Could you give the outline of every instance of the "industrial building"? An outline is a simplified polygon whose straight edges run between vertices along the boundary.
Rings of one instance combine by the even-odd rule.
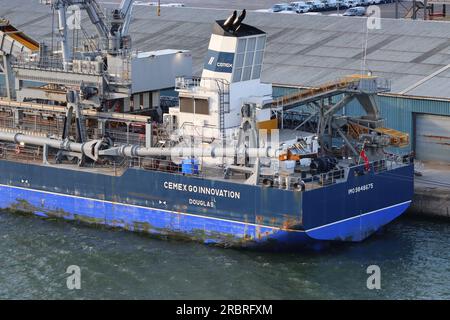
[[[392,92],[381,94],[378,98],[379,107],[388,127],[410,133],[411,147],[419,160],[450,162],[450,24],[446,22],[382,19],[380,29],[366,29],[367,18],[326,16],[286,15],[281,16],[276,14],[248,12],[247,22],[265,30],[268,35],[262,74],[262,81],[275,84],[275,96],[290,90],[315,87],[347,75],[367,73],[390,79]],[[161,16],[156,15],[156,7],[144,6],[135,6],[130,31],[134,47],[141,50],[188,49],[192,54],[194,74],[199,75],[204,64],[212,22],[229,14],[228,11],[205,9],[181,8],[162,8]],[[0,16],[6,17],[18,28],[34,38],[50,43],[52,39],[48,26],[55,22],[48,9],[37,1],[23,0],[11,2],[1,0]],[[344,112],[353,113],[351,104]],[[83,15],[83,22],[89,18]],[[21,8],[26,5],[27,11]]]

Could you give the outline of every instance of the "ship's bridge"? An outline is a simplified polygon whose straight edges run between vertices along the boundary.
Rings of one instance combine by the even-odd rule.
[[[184,133],[196,135],[200,129],[203,135],[218,138],[226,136],[227,132],[239,127],[241,120],[240,111],[243,103],[251,103],[257,107],[256,117],[263,128],[276,127],[276,121],[270,121],[270,111],[262,108],[264,104],[272,99],[272,86],[261,82],[260,77],[266,41],[266,32],[241,22],[245,17],[245,10],[238,16],[235,11],[227,20],[219,20],[215,22],[209,44],[207,55],[205,60],[201,78],[177,78],[176,88],[179,93],[179,108],[174,108],[170,111],[172,116],[177,117],[178,127],[184,129]],[[197,129],[185,131],[188,127]]]

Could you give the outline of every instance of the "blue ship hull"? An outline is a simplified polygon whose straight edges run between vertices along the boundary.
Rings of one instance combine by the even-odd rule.
[[[189,176],[130,168],[121,177],[41,165],[16,163],[2,160],[0,164],[0,208],[29,212],[45,217],[54,217],[116,227],[163,236],[175,237],[219,245],[244,247],[263,246],[287,247],[311,245],[332,240],[347,241],[361,241],[403,213],[409,206],[413,193],[413,166],[409,165],[378,173],[372,171],[363,175],[355,175],[352,168],[346,181],[304,192],[299,192],[238,184],[231,182],[215,181]]]

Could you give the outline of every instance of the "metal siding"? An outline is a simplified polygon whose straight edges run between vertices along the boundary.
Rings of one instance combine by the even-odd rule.
[[[385,119],[385,126],[391,128],[408,133],[410,136],[410,141],[414,141],[415,137],[413,123],[413,114],[432,114],[437,115],[450,116],[450,101],[443,101],[428,99],[401,97],[391,96],[378,96],[377,101],[381,116]],[[356,100],[352,100],[345,108],[345,114],[352,116],[363,115],[363,110]],[[411,145],[399,150],[403,151],[410,151],[413,149]]]
[[[361,72],[362,41],[366,36],[365,29],[356,27],[359,22],[361,27],[365,25],[367,19],[356,17],[349,19],[331,16],[284,15],[281,20],[279,14],[248,12],[245,22],[258,27],[267,32],[268,38],[264,61],[262,81],[290,85],[313,86],[346,75]],[[370,30],[367,40],[367,64],[374,73],[393,80],[392,92],[400,92],[437,70],[447,65],[450,57],[450,37],[447,23],[398,19],[382,19],[382,29]],[[177,48],[192,50],[193,69],[195,74],[201,74],[214,20],[224,18],[230,13],[219,10],[200,8],[164,8],[164,20],[157,16],[152,6],[139,6],[136,10],[130,27],[134,48],[138,50],[155,50],[163,48]],[[40,41],[51,41],[50,27],[52,19],[51,10],[37,1],[23,0],[0,0],[0,15],[5,16],[17,27]],[[450,97],[450,88],[426,84],[421,88],[427,88],[425,94],[432,97],[438,95]],[[83,15],[83,26],[88,34],[97,33],[85,14]]]
[[[430,160],[435,161],[450,162],[450,116],[440,116],[425,114],[417,114],[415,118],[415,127],[416,131],[415,142],[415,150],[417,159],[422,160]]]
[[[272,96],[274,97],[278,97],[290,94],[292,94],[299,91],[301,89],[289,87],[285,87],[273,86],[272,89]]]

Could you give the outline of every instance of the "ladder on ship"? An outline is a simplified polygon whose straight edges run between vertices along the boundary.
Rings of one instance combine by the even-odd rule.
[[[219,128],[221,135],[221,137],[224,141],[226,137],[225,118],[225,114],[230,112],[230,105],[229,88],[229,84],[224,82],[220,82],[219,84],[218,82],[219,105]]]

